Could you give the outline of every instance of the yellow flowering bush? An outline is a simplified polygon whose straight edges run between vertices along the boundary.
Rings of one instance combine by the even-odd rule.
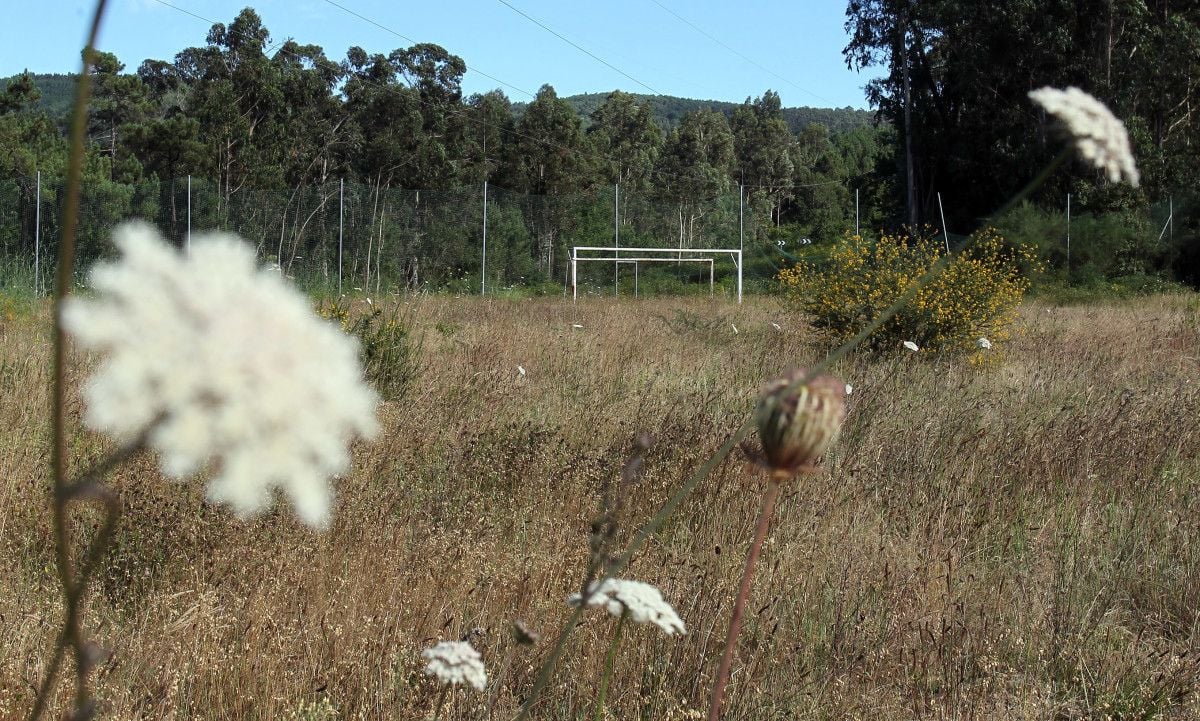
[[[1033,251],[1025,246],[1009,246],[994,228],[979,230],[963,250],[955,252],[946,267],[930,282],[916,292],[909,302],[866,340],[869,346],[878,348],[911,340],[923,349],[969,353],[978,350],[981,337],[996,345],[1010,338],[1020,303],[1030,284],[1027,272],[1041,267]],[[848,233],[823,260],[806,260],[781,271],[778,276],[794,303],[811,317],[815,326],[836,342],[847,341],[892,305],[944,255],[943,242],[931,236],[884,235],[874,242]]]

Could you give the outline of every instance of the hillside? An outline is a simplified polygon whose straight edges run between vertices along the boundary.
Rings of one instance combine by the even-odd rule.
[[[843,131],[870,124],[874,117],[873,111],[853,109],[849,107],[839,108],[792,107],[783,109],[783,116],[794,134],[810,124],[823,123],[833,132]],[[641,101],[650,104],[656,124],[666,130],[676,127],[685,114],[702,109],[706,109],[723,112],[728,118],[740,104],[726,101],[701,100],[669,96],[657,96],[634,94]],[[608,93],[588,93],[563,97],[586,121],[593,111],[602,104]],[[518,116],[524,111],[525,103],[514,103],[514,111]]]
[[[41,97],[37,105],[38,109],[45,110],[50,117],[57,120],[66,118],[73,103],[75,88],[75,75],[65,74],[43,74],[33,73],[35,83],[41,92]],[[0,79],[0,90],[4,89],[15,76]]]
[[[810,124],[821,123],[834,132],[842,131],[870,124],[874,117],[874,112],[849,108],[792,107],[783,109],[783,116],[794,134]],[[655,122],[666,131],[677,126],[685,114],[702,109],[710,109],[730,116],[739,104],[725,101],[701,100],[671,96],[634,95],[651,106]],[[74,92],[74,76],[65,74],[36,74],[32,75],[42,94],[38,107],[57,120],[65,118],[71,106]],[[591,114],[604,100],[609,93],[587,93],[562,98],[577,111],[587,125]],[[524,111],[526,103],[513,103],[514,113],[519,117]],[[0,91],[4,88],[12,78],[0,78]]]

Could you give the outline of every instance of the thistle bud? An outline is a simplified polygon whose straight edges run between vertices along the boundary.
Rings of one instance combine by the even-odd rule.
[[[778,479],[789,478],[806,469],[811,470],[838,436],[845,413],[844,399],[847,384],[831,376],[820,376],[803,385],[796,385],[805,375],[804,369],[799,369],[768,383],[756,409],[756,421],[762,448],[762,462]]]

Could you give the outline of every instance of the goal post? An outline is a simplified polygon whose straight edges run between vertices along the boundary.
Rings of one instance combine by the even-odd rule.
[[[635,297],[637,293],[638,264],[643,262],[650,263],[668,262],[675,263],[708,263],[710,272],[710,295],[714,288],[714,256],[729,255],[737,270],[737,302],[741,304],[743,295],[743,255],[741,249],[701,248],[639,248],[608,246],[573,246],[570,258],[570,279],[573,301],[578,299],[578,263],[583,262],[601,261],[619,264],[633,264],[635,273]],[[631,257],[622,254],[645,254]],[[605,255],[593,255],[601,252]]]

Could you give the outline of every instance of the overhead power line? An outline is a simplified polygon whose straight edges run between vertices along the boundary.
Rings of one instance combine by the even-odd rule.
[[[788,78],[766,67],[732,47],[687,19],[657,0],[650,0],[663,10],[715,43],[750,64],[801,91],[813,97],[826,103],[830,103],[831,101],[797,84]]]
[[[352,9],[333,0],[323,0],[328,4],[336,7],[355,17],[397,37],[413,45],[419,44],[416,40],[402,34],[385,25],[359,13]],[[468,70],[502,85],[532,98],[537,97],[534,93],[514,85],[489,74],[475,67],[468,66]]]
[[[664,95],[661,92],[576,43],[513,5],[506,0],[498,0],[499,2],[538,26],[580,51],[630,80],[647,89],[656,95]]]

